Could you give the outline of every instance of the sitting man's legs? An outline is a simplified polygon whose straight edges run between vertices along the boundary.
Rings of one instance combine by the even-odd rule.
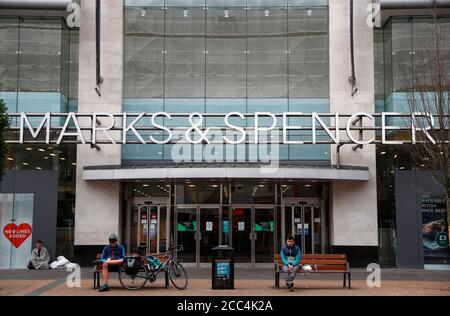
[[[282,269],[285,274],[285,278],[286,286],[291,289],[292,287],[293,289],[293,282],[300,267],[299,265],[293,266],[291,271],[289,270],[289,266],[283,265]]]
[[[104,285],[103,288],[107,287],[109,276],[109,266],[120,266],[123,262],[123,260],[108,260],[110,261],[105,261],[102,265],[102,277]]]

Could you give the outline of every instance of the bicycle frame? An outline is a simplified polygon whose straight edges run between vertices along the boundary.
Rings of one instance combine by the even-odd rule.
[[[149,276],[145,277],[149,280],[153,278],[155,281],[157,276],[161,271],[165,271],[168,267],[170,263],[174,261],[174,256],[172,252],[173,250],[177,251],[181,251],[183,248],[181,245],[169,248],[169,250],[164,253],[164,257],[167,257],[167,260],[163,263],[159,265],[158,269],[155,268],[150,270],[152,273],[151,277]],[[144,260],[147,260],[147,266],[154,265],[148,260],[149,256],[140,256],[144,258]]]

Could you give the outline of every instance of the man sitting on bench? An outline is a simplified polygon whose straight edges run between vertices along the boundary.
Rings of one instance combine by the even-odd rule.
[[[112,233],[109,237],[109,245],[105,246],[102,252],[101,261],[103,261],[102,268],[102,272],[103,286],[99,290],[100,292],[109,291],[108,281],[109,275],[109,267],[112,266],[118,267],[122,265],[125,254],[125,250],[123,246],[118,243],[118,236]]]
[[[283,264],[282,270],[285,274],[285,283],[286,281],[285,287],[291,291],[293,291],[294,286],[293,282],[300,267],[300,261],[302,252],[300,248],[295,243],[294,237],[290,236],[287,238],[286,245],[282,249],[280,254]]]

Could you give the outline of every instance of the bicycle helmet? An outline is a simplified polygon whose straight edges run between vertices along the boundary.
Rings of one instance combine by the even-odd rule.
[[[109,239],[110,242],[115,241],[119,240],[118,239],[118,236],[117,235],[113,233],[113,234],[110,235],[108,239]]]

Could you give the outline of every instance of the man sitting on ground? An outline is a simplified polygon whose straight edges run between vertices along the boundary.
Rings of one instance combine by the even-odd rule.
[[[109,277],[109,267],[111,266],[118,267],[122,265],[125,254],[125,250],[123,246],[118,243],[118,236],[112,233],[109,237],[109,245],[105,246],[102,252],[101,261],[103,261],[102,266],[102,272],[103,286],[99,290],[100,292],[109,291],[108,281]]]
[[[37,269],[35,270],[43,269],[41,270],[48,269],[49,269],[49,264],[50,258],[49,254],[47,250],[43,245],[43,243],[41,240],[37,240],[35,245],[37,246],[32,250],[32,251],[29,262],[27,266],[27,268],[32,270]]]

